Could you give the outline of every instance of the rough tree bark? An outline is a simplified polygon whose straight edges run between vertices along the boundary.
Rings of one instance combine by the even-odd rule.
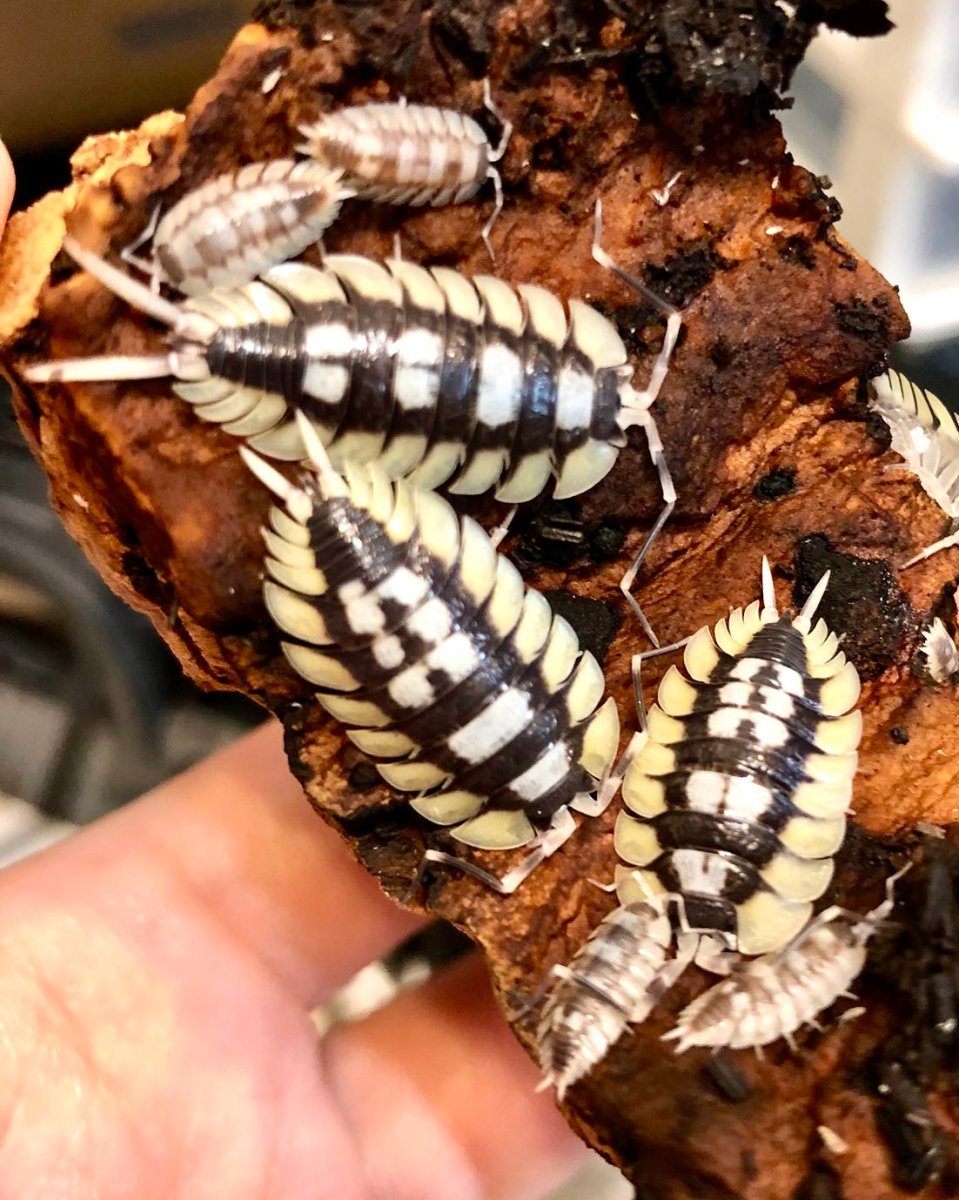
[[[774,563],[782,601],[801,598],[827,564],[834,578],[822,612],[863,674],[865,732],[853,823],[829,899],[863,911],[879,900],[883,878],[922,840],[916,823],[957,820],[956,688],[931,686],[915,666],[919,632],[933,613],[949,614],[959,555],[953,550],[903,574],[894,565],[943,532],[944,517],[887,453],[888,439],[866,410],[862,382],[909,327],[894,290],[834,235],[838,205],[787,153],[771,105],[820,18],[862,34],[885,29],[884,5],[871,0],[801,3],[790,20],[769,0],[708,5],[670,0],[475,3],[357,0],[335,4],[266,0],[183,116],[160,113],[134,132],[91,138],[75,155],[73,185],[12,220],[0,260],[0,341],[26,439],[48,474],[57,511],[113,588],[149,616],[197,683],[249,693],[284,722],[291,766],[316,808],[395,897],[406,894],[425,842],[444,842],[379,785],[286,666],[260,604],[261,524],[269,501],[238,460],[235,439],[194,419],[163,383],[26,388],[17,367],[38,357],[151,350],[160,331],[114,299],[59,252],[65,227],[96,251],[115,252],[137,234],[155,205],[240,162],[290,153],[296,123],[327,107],[400,95],[482,113],[480,78],[489,72],[494,94],[517,126],[502,168],[508,201],[494,233],[498,274],[592,300],[619,322],[641,380],[661,336],[653,315],[588,255],[594,197],[603,194],[608,249],[684,310],[684,332],[657,413],[681,499],[652,555],[637,594],[663,640],[673,640],[756,596],[761,553]],[[927,1018],[936,979],[954,980],[954,862],[948,838],[901,889],[901,932],[879,940],[862,988],[864,1017],[802,1036],[799,1054],[673,1057],[657,1039],[704,980],[692,970],[649,1021],[568,1097],[567,1116],[583,1136],[626,1171],[641,1197],[876,1198],[928,1183],[933,1195],[951,1186],[947,1134],[909,1121],[877,1086],[895,1066],[930,1091],[937,1124],[954,1132],[957,1116],[942,1068],[956,1052],[945,1034],[931,1051]],[[507,544],[532,584],[549,590],[603,661],[625,722],[630,723],[629,654],[643,640],[616,587],[658,506],[642,439],[633,439],[600,487],[572,505],[531,504]],[[566,960],[615,901],[587,882],[612,876],[612,813],[582,824],[575,838],[509,899],[455,874],[439,874],[421,900],[481,944],[505,1011],[517,1014],[550,964]],[[473,205],[427,212],[352,204],[327,239],[329,249],[384,255],[398,229],[408,258],[488,271],[479,232],[490,198]],[[830,1155],[816,1131],[828,1124],[849,1146]],[[572,542],[550,538],[556,515],[572,523]],[[516,1018],[516,1033],[528,1047],[534,1017]],[[665,206],[651,193],[681,173]],[[279,68],[279,83],[265,95],[262,81]]]

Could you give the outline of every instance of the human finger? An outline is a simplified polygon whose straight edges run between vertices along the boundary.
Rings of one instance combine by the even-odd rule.
[[[365,964],[377,958],[424,922],[387,899],[374,880],[354,862],[337,836],[314,812],[287,768],[279,726],[271,721],[225,750],[43,854],[6,872],[0,896],[27,891],[50,903],[60,896],[67,903],[82,901],[110,921],[124,940],[138,941],[144,932],[137,915],[158,905],[161,890],[166,908],[189,910],[229,930],[307,1009],[323,1001]],[[168,911],[169,921],[178,919],[179,911]]]
[[[404,994],[368,1019],[333,1030],[322,1045],[328,1082],[353,1133],[373,1194],[402,1200],[538,1200],[572,1171],[586,1150],[565,1125],[548,1095],[534,1092],[539,1074],[512,1036],[494,1002],[484,965],[474,956],[413,991]]]
[[[14,174],[11,160],[4,144],[0,140],[0,233],[2,233],[12,200],[14,187]]]

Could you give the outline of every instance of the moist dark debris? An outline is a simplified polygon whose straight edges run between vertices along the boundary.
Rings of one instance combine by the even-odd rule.
[[[832,1169],[824,1165],[816,1164],[802,1181],[794,1194],[793,1200],[841,1200],[842,1194],[838,1177]]]
[[[897,660],[900,646],[911,616],[911,607],[888,563],[880,560],[871,560],[835,551],[824,534],[813,534],[802,539],[797,546],[793,600],[798,609],[826,571],[830,571],[830,583],[818,611],[831,630],[843,638],[842,648],[864,679],[874,679]]]
[[[905,727],[897,725],[890,728],[889,733],[890,738],[893,743],[903,746],[909,744],[910,738],[908,731]]]
[[[652,291],[679,309],[685,308],[691,300],[710,283],[717,271],[728,269],[731,264],[717,252],[711,242],[705,239],[698,239],[681,245],[667,256],[662,265],[646,263],[644,281]]]
[[[549,589],[543,593],[554,611],[566,619],[573,628],[583,649],[590,651],[600,664],[605,660],[610,644],[623,619],[618,611],[605,601],[576,596],[563,589]]]
[[[380,776],[374,765],[369,762],[362,761],[355,764],[348,775],[348,785],[352,790],[360,792],[369,791],[380,782]]]
[[[708,1059],[703,1068],[703,1073],[712,1089],[724,1100],[730,1103],[741,1103],[750,1097],[753,1092],[752,1086],[734,1058],[725,1052],[721,1051]]]
[[[777,236],[774,243],[778,254],[783,261],[810,270],[814,269],[816,265],[816,258],[813,245],[809,238],[801,234],[794,234],[787,237]]]
[[[611,519],[602,521],[593,528],[589,535],[589,551],[591,559],[595,562],[605,562],[617,557],[625,541],[628,530],[625,524]]]
[[[755,485],[752,493],[755,499],[761,502],[770,502],[784,497],[795,491],[797,485],[795,472],[792,468],[777,467],[762,477]]]
[[[793,162],[791,154],[786,153],[779,173],[777,186],[772,193],[771,211],[775,216],[804,220],[817,225],[817,238],[823,238],[827,230],[839,220],[842,214],[842,206],[836,198],[827,194],[825,188],[832,185],[827,176],[815,176],[805,168]]]
[[[464,64],[475,78],[481,78],[488,74],[493,45],[491,22],[495,13],[495,7],[487,0],[437,0],[430,14],[430,33],[456,58]]]
[[[867,1064],[865,1083],[876,1099],[876,1122],[890,1155],[890,1173],[897,1186],[916,1192],[941,1179],[943,1195],[956,1194],[945,1186],[949,1178],[956,1187],[956,1146],[931,1115],[926,1098],[927,1090],[943,1083],[955,1085],[959,1054],[959,849],[945,840],[924,837],[922,860],[897,886],[897,904],[889,928],[878,933],[867,969],[869,986],[880,989],[894,1006],[894,1033],[882,1043]]]
[[[720,335],[710,347],[709,356],[714,365],[721,369],[726,369],[732,364],[735,354],[735,347],[724,335]]]
[[[759,1173],[758,1167],[756,1161],[755,1153],[752,1148],[742,1148],[740,1156],[743,1174],[746,1180],[752,1181],[757,1178]]]
[[[863,339],[888,345],[888,323],[886,317],[860,298],[848,303],[838,301],[834,302],[839,327],[845,331]]]

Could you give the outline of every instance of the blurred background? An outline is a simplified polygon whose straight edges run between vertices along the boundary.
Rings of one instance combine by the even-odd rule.
[[[0,867],[57,839],[228,743],[262,719],[258,709],[241,698],[200,693],[189,684],[151,627],[112,596],[62,529],[47,505],[45,481],[22,443],[0,381]],[[959,50],[959,4],[954,0],[890,0],[895,32],[872,42],[829,33],[818,38],[793,84],[794,107],[782,116],[795,159],[829,180],[845,211],[839,232],[899,287],[914,330],[910,344],[896,353],[896,364],[948,402],[959,394]],[[132,124],[158,109],[182,107],[208,77],[253,0],[85,0],[81,19],[65,19],[62,5],[5,0],[0,9],[0,43],[6,50],[0,81],[0,125],[19,172],[16,208],[69,181],[68,157],[83,136]],[[320,1029],[367,1011],[463,950],[463,939],[441,926],[364,972],[317,1020]],[[597,1159],[562,1195],[563,1200],[624,1200],[632,1194],[620,1177]]]

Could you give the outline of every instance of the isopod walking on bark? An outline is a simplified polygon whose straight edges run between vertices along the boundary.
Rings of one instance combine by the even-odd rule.
[[[582,651],[574,631],[502,556],[497,556],[487,534],[468,517],[459,518],[443,498],[388,479],[378,466],[347,463],[340,476],[306,418],[299,416],[314,474],[297,487],[249,450],[241,451],[256,474],[284,503],[272,510],[267,540],[265,605],[284,636],[283,648],[294,670],[316,687],[319,704],[347,728],[347,736],[374,761],[387,784],[412,795],[411,807],[465,845],[492,850],[532,847],[524,861],[502,879],[441,851],[427,851],[427,860],[460,866],[502,893],[513,891],[542,860],[561,846],[576,827],[570,811],[597,814],[606,804],[594,796],[615,755],[620,725],[614,701],[606,698],[603,672],[591,653]]]
[[[481,233],[492,259],[493,252],[489,234],[503,206],[502,180],[494,164],[502,158],[512,132],[512,124],[495,108],[487,80],[483,81],[485,106],[502,124],[501,140],[494,150],[480,125],[468,115],[452,109],[400,102],[359,105],[329,112],[314,123],[301,125],[298,131],[305,140],[295,149],[343,173],[344,179],[358,197],[382,203],[438,206],[461,203],[472,198],[488,179],[493,183],[495,195],[494,209]]]
[[[284,159],[254,163],[214,178],[188,193],[161,217],[158,206],[152,220],[134,244],[123,251],[120,257],[149,274],[155,291],[162,281],[188,296],[201,295],[217,288],[243,285],[272,266],[295,257],[317,242],[337,217],[343,201],[356,193],[342,183],[342,173],[316,162]],[[150,239],[153,257],[144,260],[134,252]]]

